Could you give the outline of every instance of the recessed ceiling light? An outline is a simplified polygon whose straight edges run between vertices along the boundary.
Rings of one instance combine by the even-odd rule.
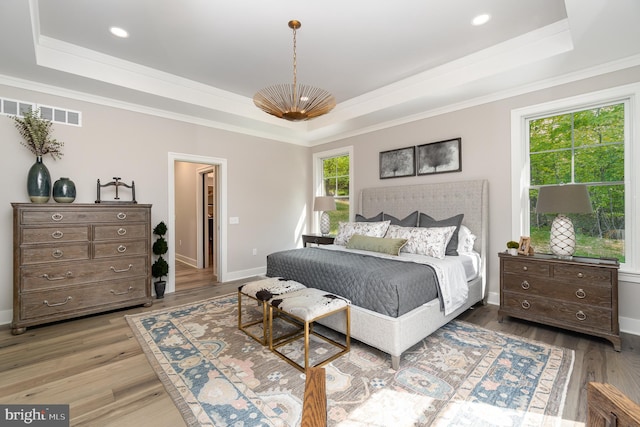
[[[477,26],[483,25],[484,24],[488,22],[491,18],[492,17],[488,14],[481,14],[475,17],[474,17],[472,21],[471,20],[472,25]]]
[[[127,38],[129,35],[127,31],[119,27],[117,27],[113,26],[115,27],[110,27],[110,31],[114,36],[122,38]]]

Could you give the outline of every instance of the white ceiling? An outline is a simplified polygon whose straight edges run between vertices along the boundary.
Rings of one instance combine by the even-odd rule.
[[[1,0],[0,5],[0,83],[99,102],[297,144],[314,145],[410,121],[445,111],[640,64],[640,0],[406,0],[402,1],[340,0],[307,1],[295,0],[178,0]],[[268,115],[253,105],[252,95],[263,87],[292,81],[292,33],[286,23],[293,18],[303,22],[297,36],[298,82],[322,88],[334,94],[338,104],[330,114],[305,122],[291,123]],[[475,27],[469,23],[478,13],[489,13],[492,18],[485,26]],[[122,26],[131,36],[120,40],[108,32],[110,26]]]

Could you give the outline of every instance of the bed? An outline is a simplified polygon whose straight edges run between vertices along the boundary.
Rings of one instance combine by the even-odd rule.
[[[351,337],[391,355],[392,368],[398,369],[402,353],[478,302],[484,302],[487,296],[486,265],[488,234],[488,183],[485,179],[443,183],[369,188],[362,190],[359,196],[359,214],[366,218],[376,217],[380,212],[399,218],[406,218],[416,211],[427,214],[436,219],[450,218],[463,213],[462,224],[474,234],[473,250],[476,259],[474,272],[471,280],[457,280],[456,286],[464,286],[466,297],[454,305],[454,310],[445,310],[443,303],[447,288],[438,289],[437,294],[429,293],[425,300],[419,300],[411,290],[405,298],[388,298],[384,286],[407,272],[424,267],[411,262],[391,261],[389,256],[375,257],[373,271],[359,288],[347,280],[350,274],[348,266],[358,262],[357,258],[347,259],[350,254],[343,247],[298,249],[270,254],[267,258],[267,276],[282,276],[292,280],[298,279],[305,285],[340,294],[355,301],[351,311]],[[344,333],[344,320],[339,316],[332,316],[321,320],[322,324],[340,332]],[[375,289],[376,299],[372,302],[355,303],[363,292],[368,292],[366,286]],[[338,266],[332,265],[333,273],[319,264],[311,262],[318,258],[326,258],[325,262],[330,262],[332,256]],[[424,270],[438,272],[437,278],[442,280],[440,267],[431,267]],[[330,275],[345,277],[342,284],[336,278]],[[443,262],[461,258],[447,256]],[[412,288],[411,278],[406,278],[408,288]],[[342,286],[343,292],[336,292],[335,286]]]

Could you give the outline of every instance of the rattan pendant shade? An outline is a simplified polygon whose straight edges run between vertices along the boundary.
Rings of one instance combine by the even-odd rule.
[[[301,24],[298,20],[291,20],[288,24],[293,31],[293,84],[279,84],[267,87],[257,92],[254,96],[253,101],[256,106],[267,113],[277,117],[291,121],[299,121],[311,119],[325,114],[332,110],[336,105],[335,98],[325,90],[310,86],[297,84],[296,32],[300,28]]]

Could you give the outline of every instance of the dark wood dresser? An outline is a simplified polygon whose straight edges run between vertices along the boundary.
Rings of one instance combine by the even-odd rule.
[[[151,205],[135,204],[41,204],[13,203],[14,239],[14,286],[12,334],[25,333],[26,327],[124,307],[143,304],[148,306],[152,304],[150,267],[151,255]]]
[[[500,253],[500,298],[499,321],[503,320],[504,316],[510,316],[605,338],[612,343],[616,351],[620,351],[621,345],[618,318],[618,274],[619,264],[616,260],[595,258],[575,257],[571,260],[561,260],[550,255],[540,254],[529,256],[520,255],[516,256]]]

